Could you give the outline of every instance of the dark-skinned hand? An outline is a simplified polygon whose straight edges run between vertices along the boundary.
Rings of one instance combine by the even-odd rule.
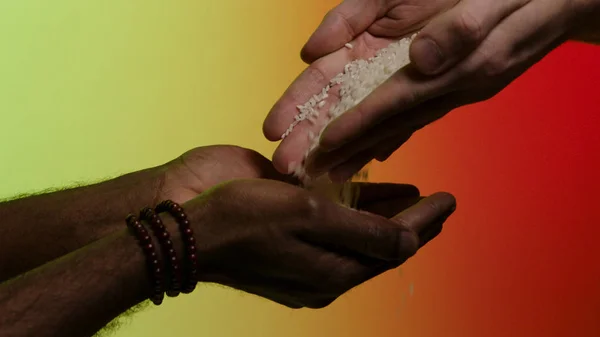
[[[358,211],[335,203],[326,198],[285,182],[261,179],[243,179],[219,184],[184,205],[198,238],[198,252],[201,281],[218,283],[266,298],[292,308],[320,308],[326,306],[348,290],[390,269],[398,266],[415,254],[418,249],[439,233],[445,220],[455,209],[455,197],[446,193],[438,193],[422,199],[416,187],[409,185],[361,183]]]

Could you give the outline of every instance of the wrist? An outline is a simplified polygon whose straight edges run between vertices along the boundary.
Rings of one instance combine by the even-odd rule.
[[[196,263],[198,270],[198,282],[211,283],[221,283],[218,274],[219,263],[214,261],[219,259],[214,256],[219,254],[218,251],[220,247],[217,241],[216,234],[209,227],[220,227],[214,224],[215,220],[211,215],[211,209],[214,205],[210,206],[208,201],[211,197],[209,193],[204,193],[182,205],[188,217],[192,229],[197,240],[196,243],[197,255]]]

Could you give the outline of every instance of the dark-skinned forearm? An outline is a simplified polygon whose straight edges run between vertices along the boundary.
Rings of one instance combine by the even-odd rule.
[[[123,229],[96,242],[0,285],[0,335],[4,337],[20,337],[33,336],[37,337],[54,336],[74,337],[91,336],[112,320],[128,309],[145,300],[150,292],[150,283],[147,272],[144,253],[136,241],[135,237],[126,230],[124,221],[113,224]],[[173,235],[176,225],[166,219],[165,223]],[[174,234],[172,239],[177,248],[182,246],[178,236]]]
[[[114,226],[130,212],[156,203],[157,195],[161,185],[164,168],[158,167],[132,173],[101,183],[0,203],[0,257],[0,282],[6,280],[80,248],[112,233],[122,227]]]

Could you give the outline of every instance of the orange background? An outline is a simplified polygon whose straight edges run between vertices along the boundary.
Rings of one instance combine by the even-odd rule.
[[[416,135],[386,163],[372,166],[371,180],[415,183],[426,194],[442,189],[455,193],[459,207],[441,235],[401,268],[358,287],[324,310],[290,310],[256,297],[216,286],[202,286],[194,294],[169,300],[159,308],[149,308],[131,317],[113,336],[307,337],[409,336],[414,337],[600,337],[600,206],[600,62],[600,48],[571,42],[559,48],[491,101],[459,109]],[[327,10],[337,3],[331,0],[141,1],[20,0],[0,2],[0,112],[2,197],[80,181],[89,182],[163,163],[194,147],[223,142],[250,147],[270,156],[276,146],[263,138],[260,125],[271,106],[305,65],[299,60],[299,50]]]

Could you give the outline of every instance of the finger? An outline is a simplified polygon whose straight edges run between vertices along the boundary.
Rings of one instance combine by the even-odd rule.
[[[375,55],[378,50],[388,45],[393,40],[379,39],[368,43],[363,39],[359,39],[354,42],[354,49],[343,48],[311,64],[290,86],[274,105],[263,123],[263,132],[267,139],[274,141],[280,140],[294,122],[296,117],[299,113],[297,107],[305,104],[314,95],[320,94],[330,84],[330,80],[343,71],[345,65],[356,59],[366,59]],[[289,173],[289,167],[291,163],[301,163],[311,143],[311,134],[318,136],[325,125],[329,120],[329,110],[331,105],[339,103],[339,86],[334,86],[328,91],[324,106],[315,108],[320,112],[314,123],[308,120],[300,121],[282,141],[274,153],[273,162],[276,168],[281,172]]]
[[[339,49],[363,32],[377,19],[379,5],[377,1],[363,0],[345,0],[326,15],[322,22],[306,43],[301,52],[301,57],[303,61],[310,64],[316,60]]]
[[[343,164],[332,169],[329,173],[330,179],[334,182],[341,183],[345,182],[351,178],[370,162],[374,159],[374,154],[369,150],[360,153]]]
[[[462,89],[473,85],[473,74],[479,74],[489,81],[496,80],[495,76],[502,75],[515,66],[518,74],[559,44],[565,21],[563,5],[550,1],[541,0],[530,3],[503,20],[488,36],[482,44],[459,65],[439,76],[431,78],[415,74],[414,68],[408,67],[398,72],[388,81],[378,88],[354,109],[348,112],[329,125],[320,139],[320,148],[325,151],[333,150],[362,134],[381,121],[393,115],[400,115],[419,103]],[[474,92],[454,95],[464,102],[489,98],[489,93],[482,92],[469,99]],[[421,126],[432,119],[427,116]],[[486,81],[482,84],[490,86]]]
[[[369,213],[355,210],[326,201],[315,203],[315,209],[318,213],[319,220],[307,221],[304,226],[298,228],[295,234],[297,238],[314,246],[333,252],[343,253],[355,257],[360,256],[387,261],[392,260],[405,259],[412,255],[418,246],[418,239],[415,234],[408,229],[384,217]],[[317,195],[313,200],[318,200]]]
[[[364,133],[364,135],[349,142],[337,149],[332,151],[324,151],[317,147],[315,150],[310,153],[306,160],[306,170],[309,175],[313,176],[317,176],[334,168],[343,164],[360,153],[367,152],[373,157],[377,154],[374,150],[381,142],[396,142],[398,138],[408,138],[407,134],[412,133],[412,131],[405,131],[404,126],[397,123],[393,125],[389,123],[383,123]]]
[[[313,202],[314,208],[321,220],[317,223],[307,221],[306,225],[300,228],[297,234],[298,238],[311,244],[335,251],[348,251],[354,254],[385,261],[403,261],[414,255],[419,245],[418,233],[423,231],[451,211],[455,204],[454,196],[446,193],[438,193],[421,201],[400,213],[391,220],[369,213],[357,211],[328,202]],[[313,201],[319,200],[316,196]]]
[[[313,95],[320,94],[329,83],[330,79],[343,70],[344,65],[351,61],[350,51],[340,50],[309,66],[290,86],[270,111],[263,125],[263,134],[271,141],[281,140],[282,136],[294,121],[299,112],[297,106],[304,105]],[[324,106],[317,108],[319,115],[314,121],[306,120],[299,122],[287,136],[281,142],[273,155],[273,165],[279,172],[288,173],[293,172],[293,167],[301,164],[307,151],[328,120],[328,112],[331,105],[339,102],[339,90],[330,90]]]
[[[412,43],[410,50],[410,58],[417,69],[425,74],[431,75],[438,74],[448,69],[473,51],[502,20],[532,0],[481,1],[477,0],[463,0],[450,10],[437,17],[424,27]]]
[[[441,233],[443,228],[443,222],[439,222],[439,223],[433,225],[428,229],[419,235],[419,248],[420,248],[427,244]]]
[[[418,202],[418,203],[397,215],[392,220],[401,225],[420,235],[429,231],[439,225],[440,222],[444,222],[446,218],[454,212],[456,208],[456,201],[453,195],[448,193],[440,192],[432,195]]]
[[[392,218],[399,213],[412,206],[424,198],[424,197],[417,196],[415,197],[395,198],[391,199],[375,201],[361,206],[357,206],[357,209],[362,210],[388,218]]]
[[[333,52],[313,63],[298,76],[274,105],[268,114],[263,124],[263,132],[267,139],[274,141],[280,140],[283,134],[294,121],[294,117],[298,114],[297,106],[306,104],[313,95],[321,94],[324,89],[336,75],[343,72],[346,65],[356,59],[367,59],[375,55],[377,51],[389,45],[395,39],[370,39],[360,38],[352,42],[353,48],[351,49],[345,47]],[[339,87],[331,88],[326,99],[327,104],[319,109],[322,115],[327,115],[330,105],[339,102]],[[294,130],[299,127],[308,123],[300,123]]]
[[[389,217],[399,212],[405,204],[404,200],[415,198],[420,196],[418,188],[412,185],[402,184],[380,183],[370,183],[354,182],[341,187],[341,197],[342,203],[353,208],[366,211],[386,217]]]
[[[376,154],[375,159],[380,162],[386,161],[397,150],[412,137],[412,133],[402,137],[398,137],[394,140],[381,142],[376,148],[375,152]]]
[[[324,131],[319,140],[319,148],[325,151],[332,151],[355,139],[364,134],[379,124],[394,116],[400,115],[405,113],[420,103],[428,101],[458,89],[452,86],[463,74],[459,72],[449,72],[437,77],[427,77],[421,74],[410,65],[395,73],[390,78],[377,88],[358,105],[331,122]]]
[[[330,151],[337,148],[371,128],[376,124],[396,114],[401,114],[417,104],[454,91],[460,88],[452,85],[457,81],[463,79],[467,73],[463,68],[456,68],[437,77],[424,76],[417,70],[415,64],[410,65],[399,71],[377,89],[356,107],[339,118],[329,125],[321,137],[320,146],[324,151]],[[495,6],[508,6],[502,13],[519,8],[524,0],[512,0],[507,2],[494,2]],[[443,16],[447,16],[461,9],[460,5]],[[420,33],[416,39],[422,39],[425,33]],[[416,61],[418,57],[413,55],[412,60]],[[498,17],[496,23],[501,20],[502,16]],[[481,1],[475,2],[479,5]],[[414,45],[410,48],[415,49]]]
[[[566,3],[544,0],[531,2],[504,20],[490,33],[488,37],[471,56],[460,65],[464,72],[472,73],[478,75],[478,79],[482,79],[488,82],[500,78],[508,81],[502,84],[506,85],[532,65],[536,63],[552,50],[566,40],[564,33],[570,22],[573,18],[567,13],[573,13],[571,2]]]
[[[307,173],[316,175],[329,170],[349,160],[359,151],[369,151],[374,158],[381,157],[381,147],[385,144],[390,147],[390,154],[409,139],[414,132],[440,118],[454,109],[470,102],[470,96],[454,93],[430,100],[404,113],[393,116],[382,122],[378,123],[358,137],[351,140],[335,150],[328,151],[318,148],[307,158]]]
[[[420,191],[416,186],[409,184],[383,183],[353,182],[352,185],[356,187],[360,194],[357,203],[358,206],[366,205],[370,203],[396,198],[408,198],[420,196]]]
[[[355,50],[341,49],[314,63],[308,67],[294,80],[281,97],[274,105],[268,114],[263,124],[263,132],[267,139],[274,141],[281,140],[283,135],[288,128],[294,121],[294,117],[299,114],[298,106],[303,105],[310,100],[310,98],[321,93],[326,86],[330,84],[330,80],[344,70],[344,65],[352,61]],[[326,101],[331,104],[339,99],[335,90],[330,90]],[[320,115],[326,115],[328,107],[319,108]],[[295,130],[301,127],[307,123],[301,123],[293,129]]]

